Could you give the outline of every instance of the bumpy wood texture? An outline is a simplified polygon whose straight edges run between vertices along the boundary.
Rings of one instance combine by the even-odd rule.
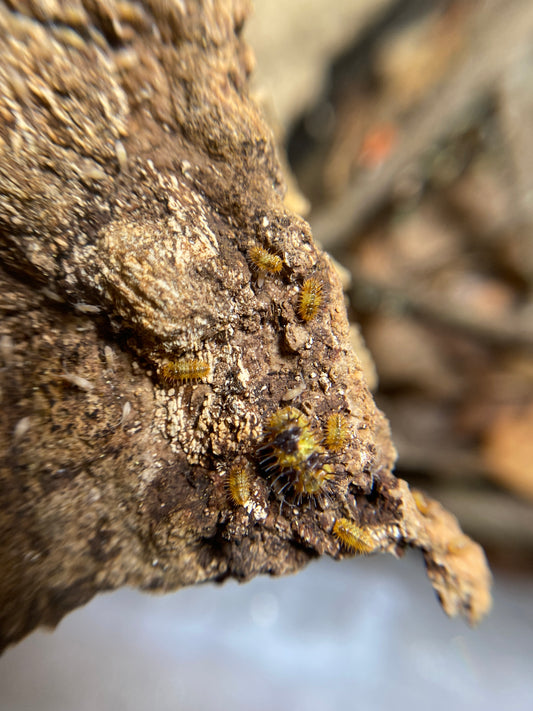
[[[430,575],[446,610],[476,620],[489,608],[489,575],[482,552],[436,504],[415,502],[406,484],[391,474],[395,456],[386,422],[369,395],[357,356],[352,352],[341,287],[327,256],[313,244],[308,225],[283,207],[284,184],[270,134],[246,91],[252,58],[239,35],[248,7],[238,0],[133,2],[14,0],[0,3],[0,383],[1,389],[0,436],[2,459],[0,486],[0,648],[14,642],[39,625],[52,625],[100,591],[130,585],[166,591],[201,582],[294,572],[316,555],[346,556],[332,532],[336,518],[345,517],[370,530],[378,549],[400,554],[407,545],[423,549]],[[310,504],[281,503],[256,455],[271,413],[289,403],[305,412],[318,433],[333,412],[343,412],[352,434],[344,450],[327,458],[336,480],[329,498]],[[310,276],[324,283],[322,307],[315,319],[304,323],[298,313],[300,287]],[[250,499],[241,507],[229,498],[226,478],[236,457],[251,472]],[[199,379],[173,384],[161,376],[166,363],[187,358],[209,364]],[[257,245],[283,258],[280,274],[256,274],[247,255]]]

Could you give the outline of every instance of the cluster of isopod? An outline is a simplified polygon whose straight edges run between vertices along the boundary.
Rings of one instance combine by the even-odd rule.
[[[286,491],[291,492],[299,504],[304,497],[311,501],[316,501],[325,496],[334,484],[335,476],[331,453],[339,453],[346,445],[350,437],[350,430],[347,419],[340,413],[331,414],[326,423],[324,438],[317,435],[311,426],[309,418],[297,408],[290,406],[276,411],[268,421],[265,440],[259,451],[261,467],[266,474],[275,477],[273,487],[279,481],[278,495],[284,500]],[[353,553],[362,554],[369,553],[377,547],[369,529],[363,528],[347,518],[339,518],[334,523],[333,534],[344,547]]]
[[[309,277],[304,281],[299,295],[298,306],[298,314],[303,321],[310,321],[316,317],[323,303],[324,297],[324,286],[322,281],[316,277]],[[260,246],[253,246],[248,253],[249,260],[254,271],[262,278],[269,274],[279,274],[283,267],[283,261],[279,256],[271,252]]]
[[[208,377],[210,373],[210,367],[208,363],[200,359],[181,358],[177,360],[169,361],[160,366],[158,371],[161,379],[167,386],[193,381],[202,380]],[[310,277],[304,281],[300,292],[298,304],[298,312],[302,320],[307,322],[316,317],[323,302],[323,294],[324,290],[322,281],[316,277]],[[279,274],[284,266],[281,257],[267,250],[261,246],[255,245],[248,251],[248,256],[253,269],[262,278],[267,274]]]
[[[326,493],[333,484],[335,478],[334,469],[329,461],[330,453],[336,453],[342,450],[347,444],[350,434],[346,418],[340,414],[333,414],[328,418],[323,439],[314,431],[308,417],[295,407],[289,406],[278,410],[268,420],[265,439],[258,451],[261,469],[268,476],[274,476],[274,486],[279,481],[278,493],[282,496],[290,491],[300,501],[305,497],[315,499]],[[227,485],[232,501],[238,505],[244,505],[248,502],[250,493],[250,473],[242,463],[231,467],[228,473]]]
[[[330,454],[342,451],[351,436],[345,416],[333,413],[327,420],[324,437],[320,436],[313,430],[309,418],[295,407],[289,406],[278,410],[268,420],[264,442],[258,451],[261,468],[266,475],[274,477],[272,485],[283,502],[288,494],[300,504],[303,498],[314,502],[325,496],[334,484],[335,473]],[[206,379],[210,373],[210,365],[204,360],[184,358],[164,363],[159,369],[160,378],[169,385]],[[340,518],[335,521],[333,533],[340,543],[353,552],[362,553],[370,552],[375,546],[370,534],[348,519]],[[312,276],[303,281],[298,300],[298,314],[304,322],[310,321],[318,315],[324,299],[324,284],[319,278]],[[234,464],[228,471],[226,484],[229,495],[235,506],[245,506],[251,501],[251,480],[249,468],[242,464]],[[268,274],[277,275],[283,270],[283,259],[260,246],[254,246],[247,253],[252,267],[262,280]]]
[[[359,526],[348,518],[337,518],[333,526],[333,534],[344,548],[353,553],[363,555],[375,551],[376,543],[371,533],[370,529]],[[247,506],[251,500],[251,480],[250,473],[246,465],[236,464],[230,468],[226,481],[226,485],[230,498],[236,506]],[[315,497],[317,482],[322,486],[328,479],[326,474],[324,478],[311,469],[311,474],[307,481],[311,483],[311,491],[305,492]],[[296,461],[304,457],[306,446],[303,445],[300,457],[296,456]],[[305,475],[300,483],[301,487],[305,489]],[[292,464],[290,468],[291,473],[298,473]]]
[[[334,469],[329,460],[329,451],[340,451],[348,441],[348,427],[344,418],[338,414],[330,416],[326,428],[325,438],[320,437],[312,428],[309,418],[295,407],[289,406],[276,411],[270,418],[267,424],[265,441],[259,449],[260,465],[266,476],[275,476],[273,487],[279,482],[278,495],[284,497],[286,492],[291,492],[300,503],[304,496],[314,501],[327,494],[333,485],[335,477]]]
[[[177,360],[169,361],[161,365],[158,372],[162,381],[168,386],[193,381],[202,380],[208,377],[210,373],[210,367],[208,363],[200,359],[181,358]],[[303,321],[309,321],[317,316],[323,301],[323,284],[317,277],[310,277],[304,281],[299,297],[298,306],[298,313]],[[253,268],[262,278],[267,274],[279,274],[283,267],[283,260],[277,255],[270,252],[264,248],[256,245],[249,250],[248,255]]]

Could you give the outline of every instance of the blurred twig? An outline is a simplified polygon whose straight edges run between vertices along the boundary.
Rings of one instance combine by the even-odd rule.
[[[380,169],[358,175],[341,197],[329,204],[311,217],[314,235],[326,247],[336,246],[348,240],[362,223],[392,189],[397,178],[403,170],[421,157],[433,143],[450,130],[471,107],[498,82],[505,72],[528,53],[533,39],[533,6],[530,0],[492,0],[480,4],[476,14],[471,40],[458,67],[454,66],[453,71],[436,91],[425,97],[419,108],[406,120],[398,147]]]
[[[353,285],[351,294],[354,306],[361,311],[368,310],[371,303],[373,311],[378,305],[397,311],[413,314],[431,323],[451,328],[477,340],[500,346],[516,346],[533,348],[533,324],[531,318],[511,317],[504,321],[492,321],[481,319],[475,314],[457,308],[451,303],[438,300],[419,288],[412,288],[405,285],[400,288],[382,284],[360,274],[354,274]]]
[[[436,496],[457,515],[462,524],[469,533],[484,541],[485,545],[489,544],[499,548],[511,549],[515,547],[533,550],[533,518],[530,505],[510,495],[506,495],[499,491],[493,491],[486,489],[468,489],[461,487],[439,486],[431,486],[427,488],[432,496]]]

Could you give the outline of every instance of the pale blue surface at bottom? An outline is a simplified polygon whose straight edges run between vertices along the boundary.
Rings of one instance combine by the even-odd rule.
[[[533,578],[496,577],[494,610],[478,629],[470,630],[463,621],[446,619],[436,601],[417,555],[398,561],[386,556],[336,563],[327,559],[313,564],[296,576],[278,579],[259,578],[245,585],[202,586],[158,598],[127,589],[101,596],[66,618],[53,633],[36,632],[0,658],[0,711],[225,711],[352,711],[449,711],[531,711],[533,707]]]

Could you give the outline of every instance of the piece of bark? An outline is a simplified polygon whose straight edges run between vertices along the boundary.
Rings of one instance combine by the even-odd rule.
[[[400,554],[406,545],[421,548],[445,609],[477,621],[489,607],[490,576],[480,547],[470,542],[475,560],[467,575],[434,544],[435,518],[423,517],[405,484],[391,473],[395,457],[387,423],[368,392],[357,356],[352,351],[340,282],[326,255],[314,246],[307,224],[283,208],[283,181],[269,132],[246,93],[250,59],[239,33],[247,11],[245,2],[212,2],[19,2],[0,3],[0,240],[1,370],[0,648],[14,642],[39,625],[52,625],[98,592],[127,585],[164,592],[199,582],[294,572],[317,555],[345,556],[332,531],[336,518],[347,518],[371,533],[375,549]],[[343,412],[351,434],[344,452],[326,455],[316,440],[317,457],[332,475],[327,498],[282,501],[258,454],[269,416],[288,402],[308,414],[317,438],[330,413]],[[210,373],[199,382],[167,383],[165,365],[187,357],[207,362]],[[300,319],[299,290],[310,274],[323,283],[324,303],[313,321]],[[248,261],[251,247],[260,246],[283,258],[280,274],[255,274]],[[237,461],[249,474],[249,492],[243,506],[232,502],[227,492],[227,475]]]

